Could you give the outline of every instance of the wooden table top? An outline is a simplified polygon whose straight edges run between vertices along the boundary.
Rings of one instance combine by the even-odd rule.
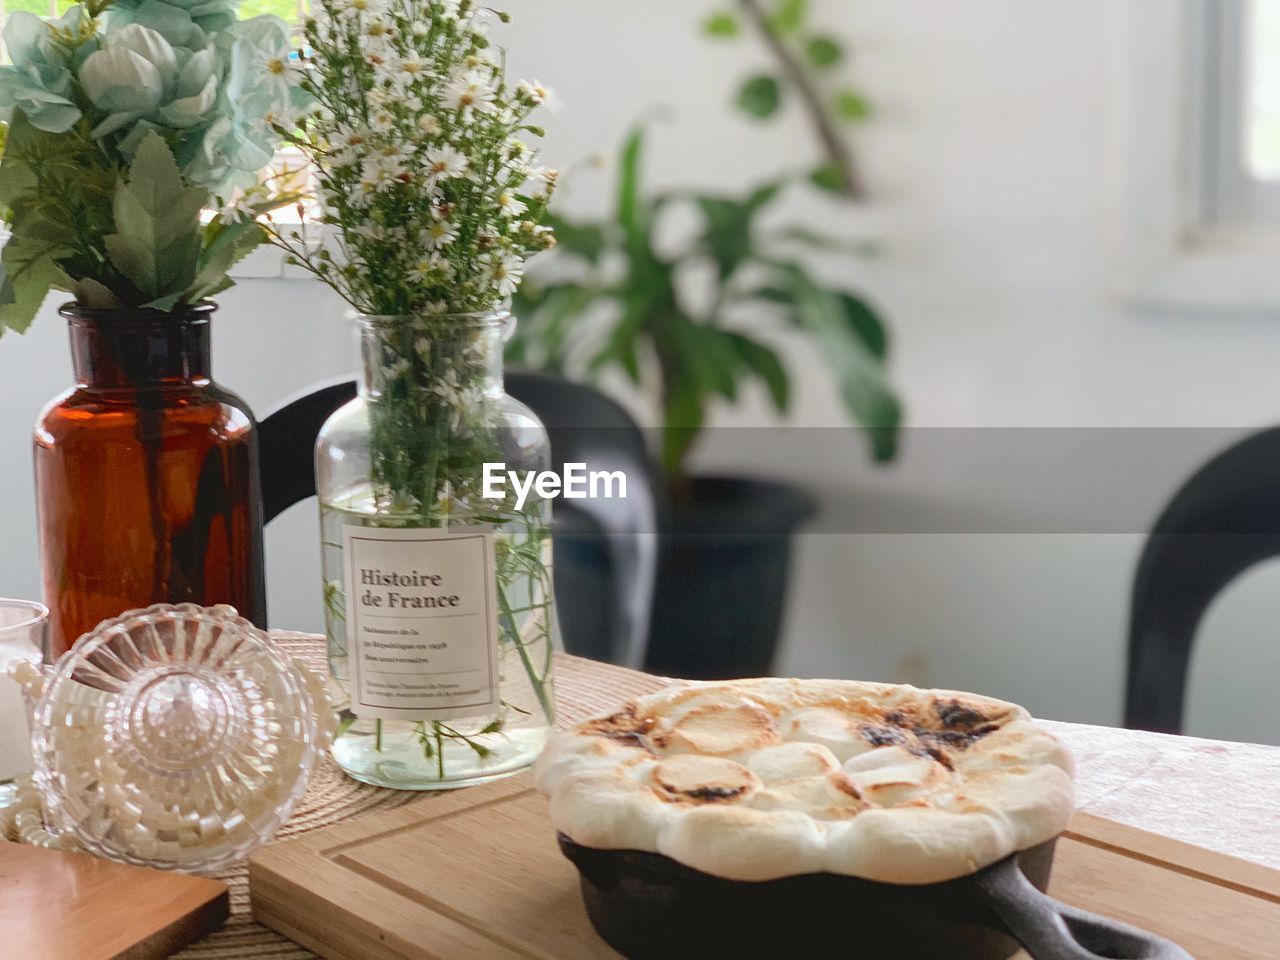
[[[1280,761],[1280,748],[1211,741],[1073,724],[1046,722],[1071,748],[1077,757],[1078,804],[1082,811],[1280,869]],[[633,695],[658,689],[664,681],[645,674],[565,655],[557,655],[556,688],[559,724],[563,726],[608,709]],[[429,802],[437,795],[407,794],[353,783],[328,760],[315,775],[310,792],[280,836],[295,837],[312,829],[410,803]],[[312,960],[314,955],[257,924],[249,917],[246,872],[241,866],[222,875],[232,886],[232,918],[223,930],[179,954],[180,960]],[[295,655],[322,665],[324,658],[322,637],[278,631],[273,635]]]

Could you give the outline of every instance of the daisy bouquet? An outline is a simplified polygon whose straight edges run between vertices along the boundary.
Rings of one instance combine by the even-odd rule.
[[[552,616],[545,504],[485,500],[482,465],[519,455],[500,375],[507,301],[517,289],[528,257],[555,244],[543,222],[557,174],[540,167],[530,139],[543,134],[529,119],[549,96],[541,83],[508,81],[502,56],[488,39],[488,24],[508,17],[468,0],[317,0],[316,15],[304,23],[303,87],[316,109],[281,133],[313,164],[318,225],[267,227],[291,260],[334,289],[363,316],[364,389],[355,414],[339,412],[321,434],[318,461],[347,472],[330,484],[324,469],[318,479],[324,530],[327,625],[335,677],[347,675],[349,586],[344,583],[339,532],[352,525],[408,529],[482,525],[495,531],[496,591],[502,653],[520,664],[505,677],[502,707],[492,716],[464,721],[416,719],[408,732],[390,721],[350,717],[336,753],[355,756],[362,741],[374,743],[371,770],[397,763],[432,766],[424,781],[442,781],[515,748],[514,728],[547,729],[551,715],[550,662]],[[402,757],[406,734],[415,758]],[[349,756],[350,770],[366,769]]]
[[[550,94],[539,82],[509,82],[502,59],[488,38],[489,21],[509,17],[468,0],[318,0],[317,16],[306,20],[303,88],[317,106],[297,127],[280,132],[310,160],[315,170],[320,229],[267,227],[289,258],[335,290],[377,329],[372,358],[379,389],[369,399],[373,479],[386,510],[429,517],[443,498],[473,485],[480,463],[459,439],[484,418],[482,382],[489,367],[481,318],[496,314],[519,286],[526,258],[555,244],[551,229],[541,224],[556,183],[556,172],[541,167],[527,138],[543,135],[529,118]]]
[[[515,292],[528,256],[554,245],[550,229],[541,225],[555,182],[555,172],[541,168],[525,136],[542,134],[528,119],[549,93],[539,82],[510,83],[486,33],[489,18],[508,19],[469,0],[319,0],[323,15],[307,20],[304,87],[319,106],[297,132],[283,131],[315,166],[325,234],[333,243],[316,249],[303,231],[277,232],[276,239],[292,257],[366,315],[403,316],[458,314],[493,310]]]

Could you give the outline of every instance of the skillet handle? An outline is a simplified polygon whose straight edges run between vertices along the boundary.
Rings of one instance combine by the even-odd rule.
[[[978,893],[1009,933],[1022,944],[1035,960],[1193,960],[1190,954],[1172,942],[1138,929],[1061,903],[1038,890],[1023,873],[1016,856],[1006,858],[967,878],[966,882]]]

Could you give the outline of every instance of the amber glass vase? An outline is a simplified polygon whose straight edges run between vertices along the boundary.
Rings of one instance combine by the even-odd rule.
[[[76,385],[45,408],[34,429],[34,453],[45,604],[50,608],[49,656],[57,656],[101,620],[157,602],[229,603],[257,625],[265,626],[265,597],[256,421],[244,401],[211,380],[210,321],[215,305],[205,302],[166,313],[144,310],[88,310],[71,303],[60,310],[68,322]]]

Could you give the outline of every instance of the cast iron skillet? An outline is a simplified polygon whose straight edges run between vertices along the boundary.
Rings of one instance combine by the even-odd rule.
[[[697,871],[656,853],[585,848],[559,834],[560,849],[578,867],[587,913],[600,936],[630,960],[695,960],[837,956],[873,960],[1006,960],[1023,945],[1035,960],[1193,960],[1185,950],[1152,934],[1061,904],[1042,892],[1047,887],[1056,840],[1002,860],[972,875],[941,884],[902,886],[828,874],[812,874],[756,883],[726,880]]]

